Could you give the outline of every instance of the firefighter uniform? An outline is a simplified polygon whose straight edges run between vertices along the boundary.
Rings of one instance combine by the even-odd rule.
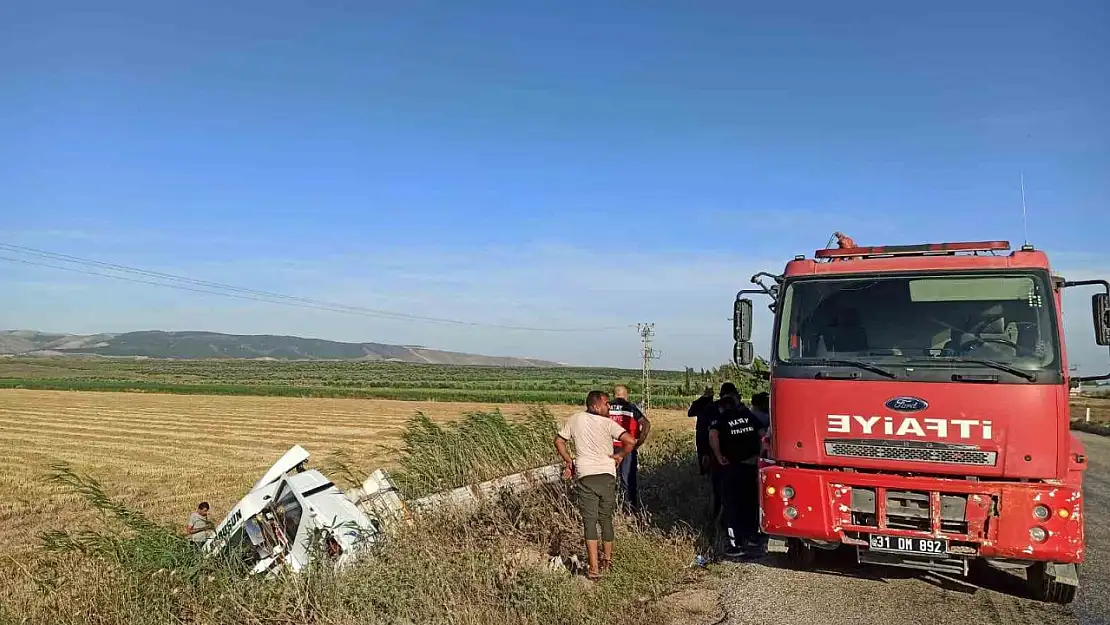
[[[623,495],[626,510],[633,512],[639,509],[639,502],[637,482],[637,457],[638,451],[633,451],[623,459],[618,468],[619,490]],[[611,400],[610,405],[610,418],[621,426],[634,438],[638,440],[640,436],[640,422],[644,417],[641,411],[629,401],[618,397]],[[614,441],[614,453],[620,452],[624,443],[620,441]]]

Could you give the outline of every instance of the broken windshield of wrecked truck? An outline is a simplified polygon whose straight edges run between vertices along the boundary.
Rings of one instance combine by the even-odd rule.
[[[358,486],[343,492],[319,470],[305,468],[310,454],[298,445],[286,452],[230,511],[203,547],[209,555],[223,555],[237,559],[253,574],[273,574],[283,570],[300,571],[319,559],[340,567],[368,554],[386,538],[386,532],[397,522],[421,512],[449,507],[460,509],[505,493],[520,492],[561,481],[561,464],[548,465],[474,484],[469,484],[407,500],[383,469],[376,469]]]

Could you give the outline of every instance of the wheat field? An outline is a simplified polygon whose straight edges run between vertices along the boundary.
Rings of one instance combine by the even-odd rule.
[[[346,450],[359,466],[372,468],[389,462],[389,452],[380,448],[395,443],[405,421],[419,410],[436,420],[456,418],[467,412],[498,408],[507,415],[523,413],[528,406],[349,399],[164,395],[160,394],[54,391],[0,390],[0,553],[18,557],[31,551],[41,530],[85,527],[99,518],[82,503],[40,480],[53,462],[64,461],[102,481],[113,495],[121,496],[154,519],[183,525],[198,501],[210,501],[213,519],[218,521],[275,460],[291,446],[298,443],[314,455],[308,463],[319,466],[333,450]],[[651,415],[658,428],[693,427],[683,410],[653,410]],[[556,406],[549,408],[559,418],[574,412],[574,407]]]

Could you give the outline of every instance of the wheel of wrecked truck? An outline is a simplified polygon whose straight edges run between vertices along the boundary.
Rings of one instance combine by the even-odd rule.
[[[804,570],[812,569],[816,562],[816,554],[815,549],[798,539],[788,539],[787,544],[787,559],[788,563],[793,569]]]
[[[1037,563],[1027,568],[1027,583],[1034,598],[1040,601],[1062,604],[1069,604],[1074,600],[1077,590],[1076,586],[1059,582],[1047,573],[1045,563]]]

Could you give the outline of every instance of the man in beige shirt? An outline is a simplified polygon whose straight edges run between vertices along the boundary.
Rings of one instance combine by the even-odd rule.
[[[198,544],[202,544],[207,540],[215,535],[214,527],[208,518],[210,507],[209,502],[201,502],[198,506],[196,510],[189,515],[186,530],[186,537]]]
[[[601,568],[608,568],[612,560],[614,533],[612,520],[616,502],[616,481],[617,467],[627,454],[634,449],[636,441],[626,430],[609,417],[609,398],[606,393],[594,390],[586,396],[586,410],[575,413],[565,421],[554,442],[557,451],[564,461],[564,479],[577,475],[578,505],[583,518],[588,560],[588,579],[598,579]],[[567,441],[573,441],[577,454],[573,461],[567,449]],[[598,523],[601,527],[602,553],[599,566]],[[613,443],[616,439],[623,443],[621,450],[614,454]]]

